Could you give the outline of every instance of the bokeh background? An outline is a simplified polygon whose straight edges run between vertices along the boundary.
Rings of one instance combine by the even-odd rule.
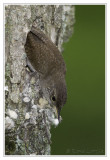
[[[76,21],[74,25],[74,33],[70,39],[68,43],[64,44],[64,50],[63,55],[66,63],[67,69],[66,79],[68,92],[68,99],[66,104],[63,108],[61,114],[63,119],[61,124],[57,127],[52,127],[51,131],[52,133],[52,155],[105,155],[105,5],[75,5],[75,13]]]

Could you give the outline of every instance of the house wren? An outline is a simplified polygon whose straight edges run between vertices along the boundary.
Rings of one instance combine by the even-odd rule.
[[[55,45],[40,29],[34,27],[33,26],[31,30],[27,35],[26,43],[25,45],[25,49],[28,59],[30,62],[33,68],[39,73],[41,78],[40,77],[41,85],[43,90],[48,90],[48,97],[46,94],[46,98],[49,99],[52,106],[56,106],[58,114],[58,120],[59,118],[61,109],[66,102],[67,96],[67,92],[65,79],[66,69],[65,63],[63,59],[62,55],[58,49]]]

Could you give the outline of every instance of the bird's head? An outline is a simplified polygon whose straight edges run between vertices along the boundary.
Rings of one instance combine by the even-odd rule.
[[[47,86],[49,87],[47,87],[49,95],[48,93],[48,97],[50,101],[51,106],[54,106],[56,109],[56,114],[58,119],[60,120],[60,112],[62,108],[66,102],[67,98],[67,92],[65,79],[61,79],[56,81],[51,81],[54,83],[48,83]]]

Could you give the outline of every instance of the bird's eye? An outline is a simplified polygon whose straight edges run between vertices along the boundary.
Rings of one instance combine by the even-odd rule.
[[[53,101],[56,101],[56,99],[54,95],[52,98]]]

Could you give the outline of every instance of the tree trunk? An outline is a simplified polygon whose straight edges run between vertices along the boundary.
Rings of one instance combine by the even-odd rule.
[[[5,8],[5,155],[51,155],[51,146],[50,148],[51,140],[51,135],[50,130],[52,124],[57,124],[57,122],[53,115],[53,109],[49,105],[47,100],[43,96],[41,99],[41,88],[39,82],[39,74],[34,75],[30,72],[26,66],[26,54],[24,48],[28,31],[31,29],[32,25],[36,26],[41,29],[43,28],[45,33],[49,36],[52,41],[53,41],[60,51],[62,51],[62,45],[64,41],[67,41],[72,34],[73,30],[74,16],[74,6],[52,5],[6,5]]]

